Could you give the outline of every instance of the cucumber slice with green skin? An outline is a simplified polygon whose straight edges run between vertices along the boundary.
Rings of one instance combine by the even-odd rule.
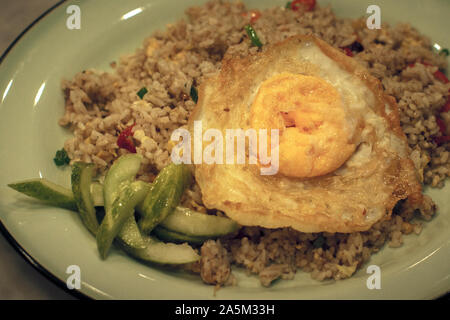
[[[220,237],[237,231],[240,227],[236,222],[228,218],[204,214],[191,210],[187,208],[177,207],[167,218],[160,223],[161,226],[171,231],[180,233],[188,236],[199,237]]]
[[[131,217],[133,217],[135,207],[144,199],[148,192],[148,189],[140,187],[141,182],[133,182],[123,187],[120,193],[112,205],[110,211],[105,211],[105,216],[98,230],[96,240],[97,238],[97,244],[100,255],[103,259],[105,259],[113,241],[119,233],[127,220]]]
[[[120,240],[117,242],[120,248],[121,248],[131,256],[139,260],[159,264],[168,264],[175,265],[191,263],[199,260],[200,257],[193,248],[186,243],[183,244],[167,243],[162,242],[153,237],[144,236],[146,247],[143,249],[139,249],[129,246]]]
[[[178,243],[182,243],[187,242],[193,244],[201,244],[210,238],[204,237],[196,237],[187,235],[173,231],[167,229],[159,225],[153,229],[152,234],[153,234],[159,239],[165,241]]]
[[[96,207],[103,207],[104,205],[103,185],[101,183],[97,182],[93,182],[90,187],[92,199],[93,199],[94,205]],[[145,188],[150,191],[150,184],[143,181],[135,181],[138,183],[136,187]]]
[[[117,241],[121,241],[122,242],[129,247],[137,249],[143,249],[146,247],[146,243],[137,225],[134,215],[133,215],[127,219],[119,233]]]
[[[142,235],[133,216],[130,218],[122,229],[120,235],[116,240],[116,244],[131,256],[137,259],[149,262],[161,264],[184,264],[197,261],[200,257],[188,244],[178,245],[171,243],[164,243],[153,237],[145,236]]]
[[[142,216],[142,218],[139,222],[139,226],[144,234],[149,234],[153,229],[157,225],[167,217],[175,208],[179,203],[186,187],[190,182],[192,178],[191,172],[187,166],[183,164],[178,165],[171,163],[160,172],[151,186],[151,189],[144,201],[139,207],[138,209]]]
[[[15,190],[33,198],[43,201],[49,205],[63,208],[75,211],[77,210],[77,206],[72,192],[71,190],[51,182],[44,178],[36,178],[14,183],[8,184],[8,186]]]
[[[90,190],[93,175],[95,167],[93,164],[79,162],[73,163],[71,178],[72,190],[80,215],[82,221],[90,232],[95,235],[99,227],[96,215],[96,212]]]
[[[103,187],[104,203],[105,214],[97,234],[97,246],[101,257],[105,258],[114,239],[118,234],[126,221],[133,213],[135,206],[143,200],[139,197],[143,194],[139,192],[133,192],[131,185],[140,167],[142,157],[137,154],[126,154],[117,159],[110,168],[106,175]]]
[[[124,185],[133,181],[140,167],[142,157],[137,154],[126,154],[117,159],[110,168],[107,173],[105,179],[103,187],[104,187],[103,193],[104,195],[104,204],[106,213],[111,210],[112,205],[114,201],[115,201]]]
[[[48,205],[76,211],[78,210],[77,205],[71,190],[56,184],[44,178],[36,178],[34,179],[30,179],[19,182],[8,184],[8,186],[17,191],[33,198],[44,202]],[[103,206],[103,186],[97,182],[91,183],[91,195],[94,202],[94,206]]]
[[[103,190],[103,186],[101,183],[97,182],[92,182],[90,186],[90,191],[94,206],[104,206]]]

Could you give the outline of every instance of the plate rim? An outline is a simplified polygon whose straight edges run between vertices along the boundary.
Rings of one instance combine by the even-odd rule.
[[[64,282],[42,265],[30,254],[25,250],[9,231],[0,218],[0,232],[14,250],[22,257],[24,261],[30,265],[49,281],[65,292],[74,297],[81,300],[92,300],[93,298],[83,293],[77,289],[68,289]],[[69,0],[60,0],[42,13],[33,21],[21,31],[17,37],[10,43],[0,57],[0,66],[11,51],[24,36],[29,31],[52,12]]]
[[[0,232],[2,235],[18,254],[29,264],[43,276],[62,290],[75,298],[82,300],[94,300],[96,299],[82,292],[78,289],[69,289],[63,280],[59,278],[51,272],[29,253],[22,246],[14,237],[0,218]],[[4,52],[0,55],[0,66],[4,61],[10,52],[22,39],[29,31],[52,12],[63,4],[71,0],[59,0],[59,1],[46,10],[27,26],[19,34],[8,46]],[[450,291],[446,292],[431,299],[433,300],[450,300]]]

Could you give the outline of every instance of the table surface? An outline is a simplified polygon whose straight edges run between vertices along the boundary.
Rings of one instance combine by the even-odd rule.
[[[0,300],[13,299],[27,299],[40,300],[59,299],[61,300],[74,299],[74,297],[57,286],[42,275],[20,256],[16,250],[10,245],[4,237],[0,235]],[[58,2],[58,0],[0,0],[0,53],[1,55],[22,31],[46,10]]]

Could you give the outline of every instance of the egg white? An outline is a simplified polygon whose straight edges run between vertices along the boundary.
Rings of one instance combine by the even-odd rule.
[[[234,128],[248,129],[250,124],[250,109],[261,84],[267,79],[283,72],[315,76],[326,80],[339,92],[346,114],[347,125],[357,134],[357,150],[338,170],[325,175],[312,178],[294,178],[281,175],[261,176],[257,166],[248,164],[240,165],[195,164],[195,176],[201,190],[204,204],[208,208],[221,210],[240,224],[271,228],[290,227],[303,232],[350,232],[367,230],[376,222],[389,217],[395,204],[401,199],[411,198],[418,205],[422,200],[421,188],[412,161],[408,158],[410,151],[398,120],[398,111],[394,100],[384,94],[381,84],[351,58],[320,40],[310,36],[297,36],[265,49],[262,53],[253,56],[224,60],[220,73],[205,81],[200,88],[198,104],[189,121],[190,131],[195,120],[202,120],[204,128],[215,128],[223,131]]]

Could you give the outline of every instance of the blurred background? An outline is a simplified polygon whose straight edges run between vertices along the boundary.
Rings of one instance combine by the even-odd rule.
[[[70,295],[58,287],[42,275],[20,256],[16,250],[10,245],[4,237],[0,233],[0,300],[13,299],[75,299]],[[60,1],[58,0],[0,0],[0,54],[2,54],[20,33],[37,18],[48,9]]]

